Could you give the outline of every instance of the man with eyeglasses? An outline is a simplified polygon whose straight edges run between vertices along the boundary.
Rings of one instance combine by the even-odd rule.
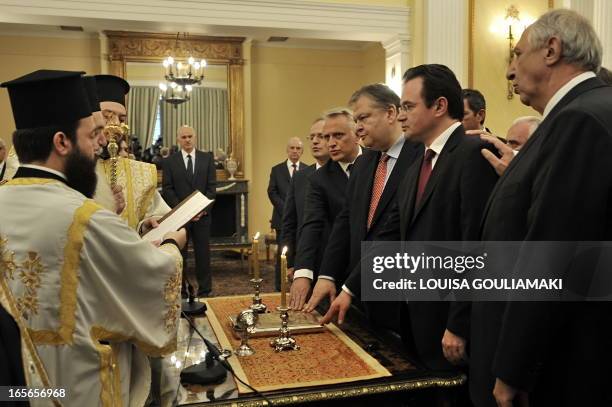
[[[353,113],[347,109],[338,109],[326,113],[323,129],[323,136],[327,141],[329,153],[331,159],[311,176],[309,189],[306,196],[304,218],[300,238],[297,245],[294,264],[295,271],[294,276],[295,280],[306,278],[312,281],[322,253],[326,246],[328,237],[335,219],[344,204],[346,187],[356,161],[362,154],[362,149],[359,144],[359,138],[356,133]],[[376,154],[366,150],[363,154]],[[295,296],[296,287],[292,287]]]
[[[305,199],[309,185],[309,180],[311,175],[325,164],[329,159],[329,154],[326,141],[323,136],[324,119],[320,116],[313,123],[310,129],[308,137],[310,141],[311,154],[315,158],[316,163],[312,165],[303,167],[304,169],[296,173],[292,178],[285,201],[285,205],[283,211],[282,236],[280,242],[280,247],[288,246],[287,262],[290,274],[292,273],[296,246],[300,238],[303,221]]]

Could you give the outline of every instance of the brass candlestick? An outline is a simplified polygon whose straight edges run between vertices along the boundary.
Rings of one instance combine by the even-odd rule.
[[[288,322],[289,316],[288,314],[289,308],[285,307],[277,307],[280,313],[281,323],[281,327],[279,330],[279,336],[270,342],[271,347],[273,347],[275,352],[278,352],[292,350],[299,350],[300,348],[295,339],[291,337],[289,328],[288,327]]]
[[[260,289],[263,279],[259,278],[254,278],[250,280],[253,285],[255,291],[250,308],[254,311],[258,313],[265,313],[268,307],[262,302],[262,298],[260,296]]]
[[[253,284],[254,290],[253,302],[250,308],[258,313],[265,313],[267,309],[267,305],[263,304],[262,300],[260,296],[260,290],[261,284],[263,280],[260,276],[260,272],[258,255],[259,243],[259,237],[260,233],[258,231],[253,238],[252,247],[252,255],[253,278],[249,281]]]

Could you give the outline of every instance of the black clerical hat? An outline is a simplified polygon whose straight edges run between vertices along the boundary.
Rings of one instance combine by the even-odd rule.
[[[92,112],[96,112],[101,110],[100,107],[100,102],[98,98],[97,88],[96,83],[96,79],[92,76],[86,76],[82,78],[87,94]]]
[[[95,76],[98,94],[98,98],[100,102],[115,102],[125,106],[125,95],[129,92],[130,88],[128,82],[121,78],[113,75],[97,75]]]
[[[0,84],[0,86],[7,88],[17,129],[26,129],[74,122],[91,115],[91,111],[85,88],[81,76],[84,72],[49,70],[38,70],[16,79]]]

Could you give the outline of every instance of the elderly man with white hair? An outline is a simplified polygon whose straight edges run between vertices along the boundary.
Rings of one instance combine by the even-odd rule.
[[[589,21],[575,12],[568,10],[554,10],[545,14],[527,28],[514,48],[514,57],[506,73],[522,103],[542,114],[542,123],[501,176],[484,211],[480,237],[484,241],[524,241],[517,255],[517,269],[525,276],[563,278],[563,289],[554,301],[473,302],[470,371],[470,394],[475,405],[508,407],[514,405],[547,406],[612,406],[612,393],[609,389],[609,368],[612,364],[611,329],[612,303],[594,301],[610,297],[610,286],[593,280],[597,264],[604,256],[595,249],[578,256],[564,250],[537,251],[539,258],[534,261],[531,241],[597,243],[612,238],[612,159],[612,89],[595,76],[601,65],[602,45]],[[585,301],[560,302],[568,297]]]

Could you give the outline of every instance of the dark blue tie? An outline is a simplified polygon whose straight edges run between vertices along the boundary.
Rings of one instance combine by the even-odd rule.
[[[187,157],[188,162],[187,165],[187,171],[189,180],[192,180],[193,178],[193,164],[192,159],[190,154],[188,154]]]

